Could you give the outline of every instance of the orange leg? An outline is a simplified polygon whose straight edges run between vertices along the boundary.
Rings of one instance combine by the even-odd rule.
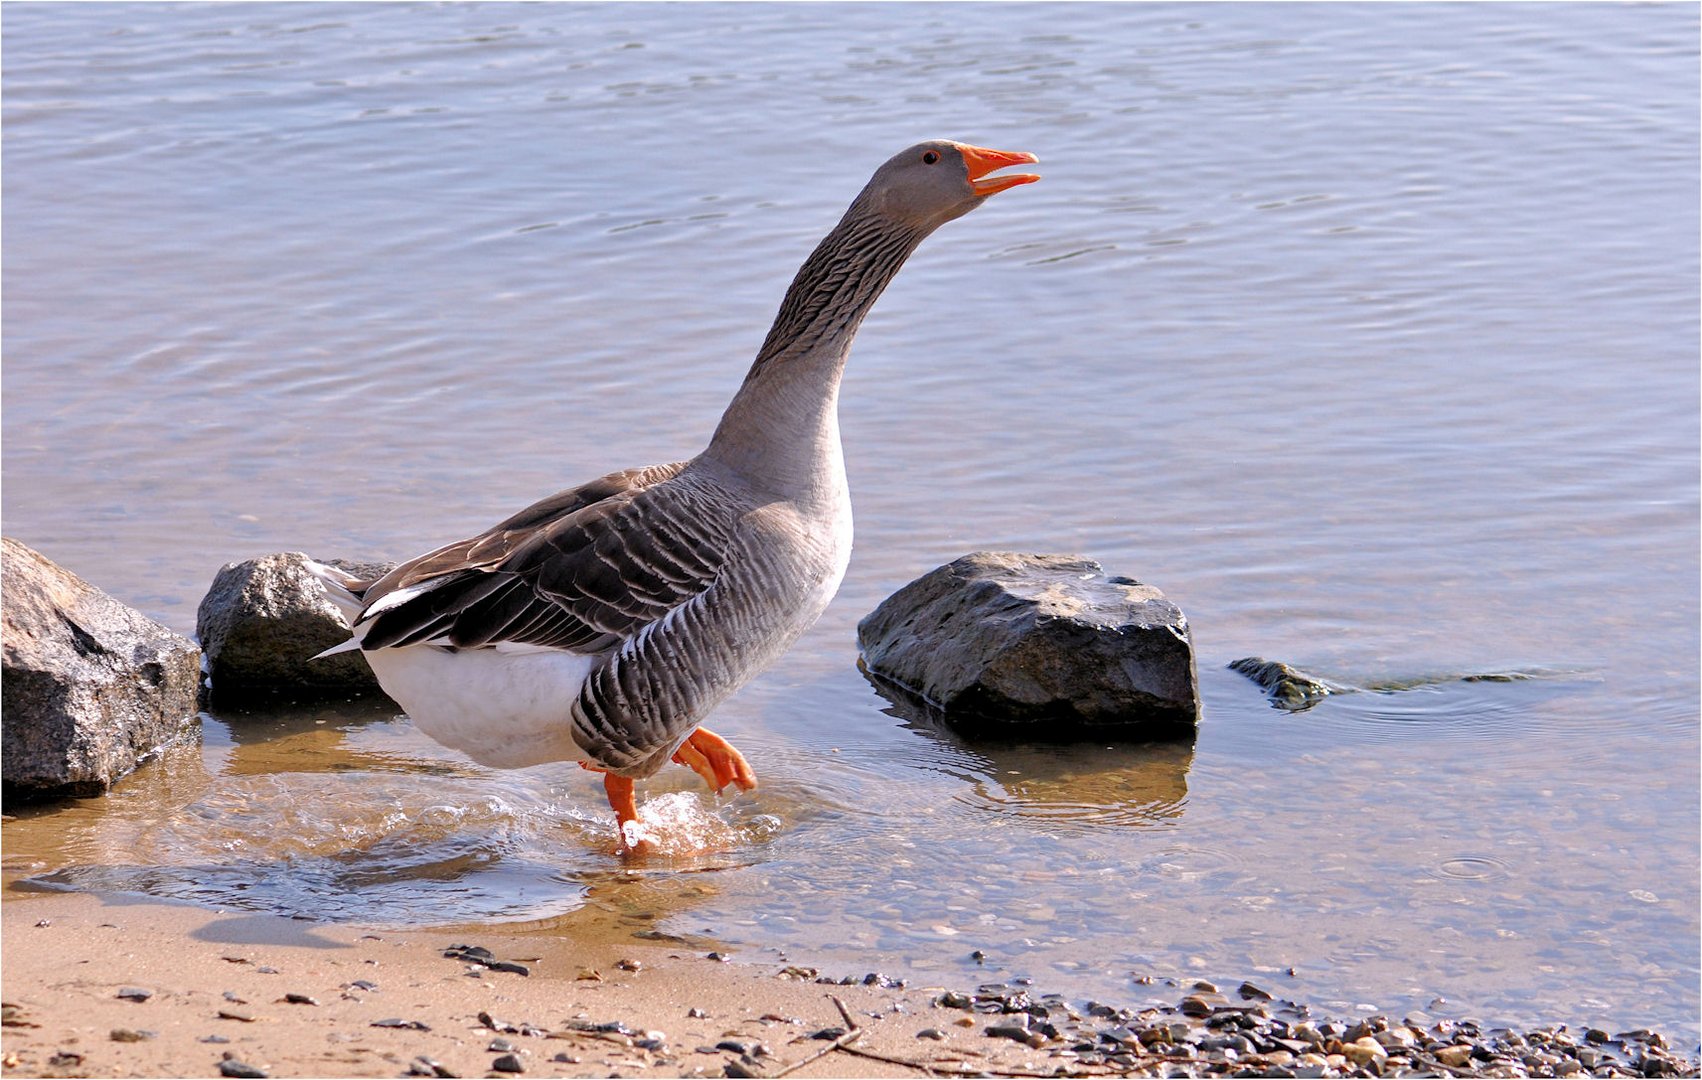
[[[589,771],[603,773],[605,793],[617,819],[617,829],[622,850],[631,854],[643,854],[651,848],[648,842],[635,836],[628,826],[636,826],[637,818],[634,782],[631,778],[619,776],[586,762],[581,762],[581,767]]]
[[[690,768],[704,779],[717,794],[730,783],[743,790],[752,790],[757,786],[754,773],[741,753],[725,740],[707,729],[699,727],[679,748],[672,760]]]

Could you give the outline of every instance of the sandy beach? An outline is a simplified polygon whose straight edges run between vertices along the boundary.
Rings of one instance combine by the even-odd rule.
[[[952,1069],[995,1067],[1051,1073],[1044,1054],[952,1023],[968,1014],[933,1007],[934,990],[821,985],[783,972],[785,965],[721,962],[677,946],[637,941],[622,949],[479,930],[475,943],[528,970],[526,975],[443,956],[447,945],[473,943],[474,936],[442,931],[375,931],[94,895],[49,893],[7,900],[4,921],[4,1069],[8,1076],[217,1077],[227,1056],[272,1076],[398,1077],[423,1056],[455,1076],[502,1075],[492,1064],[512,1052],[528,1076],[717,1075],[742,1055],[716,1044],[742,1043],[772,1076],[828,1047],[811,1033],[845,1025],[832,998],[843,1002],[862,1031],[852,1047]],[[833,1050],[789,1076],[912,1076],[922,1070]],[[933,1027],[945,1041],[918,1040],[916,1031]],[[585,1029],[619,1022],[627,1031]]]
[[[1204,982],[1176,988],[1177,1006],[1133,1010],[1076,1002],[1021,987],[962,991],[939,987],[824,983],[815,971],[778,962],[744,963],[679,942],[604,940],[497,930],[374,930],[84,893],[25,893],[6,900],[4,926],[4,1073],[8,1076],[118,1077],[661,1076],[802,1077],[1208,1075],[1325,1076],[1695,1076],[1698,1067],[1655,1033],[1478,1030],[1470,1021],[1372,1018],[1332,1022],[1248,986],[1227,994]]]

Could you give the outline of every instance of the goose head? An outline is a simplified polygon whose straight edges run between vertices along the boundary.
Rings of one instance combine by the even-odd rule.
[[[898,224],[929,231],[974,209],[990,196],[1008,188],[1037,181],[1041,177],[1026,173],[991,175],[1001,169],[1018,164],[1038,163],[1033,153],[1000,151],[946,140],[932,140],[916,144],[889,159],[875,173],[858,199],[867,211]]]

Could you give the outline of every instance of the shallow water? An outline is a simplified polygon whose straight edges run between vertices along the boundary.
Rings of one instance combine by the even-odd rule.
[[[205,719],[205,746],[167,754],[105,801],[25,814],[5,827],[8,874],[336,919],[582,927],[605,913],[756,956],[945,980],[1015,973],[1126,1001],[1148,993],[1131,974],[1255,977],[1277,992],[1347,1009],[1458,1011],[1506,1021],[1652,1025],[1698,1040],[1698,91],[1696,9],[1683,6],[506,7],[37,5],[7,9],[4,36],[4,530],[183,632],[220,564],[278,549],[395,560],[481,528],[540,495],[616,467],[690,456],[708,436],[797,264],[879,160],[921,136],[1038,152],[1045,181],[1010,192],[928,241],[864,326],[841,400],[858,547],[838,601],[788,658],[716,713],[764,781],[758,794],[714,804],[683,770],[647,785],[647,812],[679,851],[630,870],[613,858],[598,784],[570,766],[494,774],[456,758],[373,705]],[[985,746],[896,715],[855,670],[854,623],[902,582],[969,550],[1080,552],[1166,590],[1193,623],[1206,711],[1193,746]],[[1332,697],[1304,714],[1277,713],[1225,663],[1252,653],[1358,685],[1527,668],[1548,677]]]

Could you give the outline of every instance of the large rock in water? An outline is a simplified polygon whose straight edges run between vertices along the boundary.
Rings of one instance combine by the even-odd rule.
[[[967,555],[916,580],[892,595],[858,625],[865,668],[934,704],[956,728],[1018,725],[1049,735],[1061,731],[1149,738],[1191,735],[1198,721],[1198,690],[1191,638],[1184,614],[1157,589],[1124,577],[1107,576],[1099,564],[1081,557],[983,552]]]
[[[308,566],[308,556],[291,551],[233,563],[221,568],[198,609],[197,634],[206,653],[215,701],[231,702],[276,693],[310,697],[378,691],[378,684],[367,662],[357,650],[314,661],[317,654],[349,639],[349,629]],[[332,559],[333,564],[359,576],[378,577],[389,569],[388,564],[359,564]]]
[[[4,793],[7,801],[99,795],[156,751],[188,733],[198,732],[199,650],[195,644],[118,601],[14,539],[0,540],[4,574],[1,691]]]

